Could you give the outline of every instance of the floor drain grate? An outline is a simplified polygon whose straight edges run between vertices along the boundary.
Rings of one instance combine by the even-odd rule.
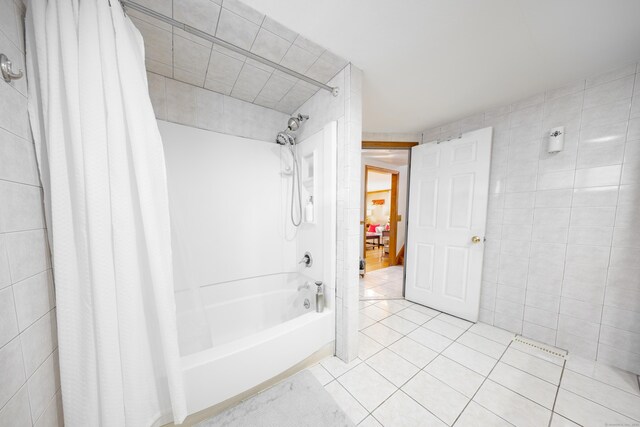
[[[528,346],[562,358],[564,359],[568,353],[565,351],[546,346],[543,344],[524,338],[518,335],[511,341],[520,343]]]

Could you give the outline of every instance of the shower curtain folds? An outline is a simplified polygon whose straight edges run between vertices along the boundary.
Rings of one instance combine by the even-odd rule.
[[[168,203],[163,148],[147,90],[143,42],[139,33],[124,14],[119,2],[103,0],[33,0],[28,2],[26,36],[30,118],[44,193],[46,215],[54,268],[57,308],[60,375],[65,422],[66,426],[148,426],[183,420],[186,412],[177,338]]]

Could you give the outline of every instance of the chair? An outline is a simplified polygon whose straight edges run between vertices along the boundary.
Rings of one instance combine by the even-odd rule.
[[[380,255],[380,259],[381,259],[385,256],[389,256],[390,246],[390,231],[388,230],[383,230],[381,234],[381,238],[383,249]]]

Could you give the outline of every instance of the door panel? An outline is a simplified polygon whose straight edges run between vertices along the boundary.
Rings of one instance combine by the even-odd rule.
[[[418,270],[416,277],[421,278],[416,284],[416,286],[426,291],[431,291],[432,289],[434,265],[434,246],[427,244],[417,244],[417,257],[418,261],[415,266]]]
[[[492,129],[487,128],[465,134],[461,138],[437,144],[432,143],[416,146],[412,150],[411,184],[408,221],[406,299],[473,321],[478,317],[488,193]],[[474,243],[472,237],[478,235],[479,241]]]

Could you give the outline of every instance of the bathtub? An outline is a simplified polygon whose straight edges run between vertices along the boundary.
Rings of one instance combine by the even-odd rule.
[[[187,337],[181,344],[182,362],[189,414],[196,413],[240,394],[276,376],[304,360],[335,339],[335,317],[330,300],[322,313],[315,312],[315,286],[309,277],[296,273],[281,273],[201,287],[196,293],[201,304],[198,309],[194,311],[194,299],[183,293],[177,293],[179,337]],[[309,301],[309,308],[305,308],[305,300]],[[193,347],[196,341],[201,348]]]
[[[336,261],[337,257],[336,194],[337,122],[331,122],[297,144],[297,152],[301,163],[302,201],[314,196],[314,219],[294,227],[290,222],[290,175],[285,174],[289,153],[275,144],[159,121],[165,153],[171,217],[174,281],[179,347],[189,414],[214,411],[241,396],[262,386],[266,382],[296,369],[312,358],[330,352],[335,338]],[[325,281],[326,308],[323,313],[315,313],[315,285],[300,289],[306,282]],[[308,266],[298,263],[306,252],[312,254],[313,263]]]

